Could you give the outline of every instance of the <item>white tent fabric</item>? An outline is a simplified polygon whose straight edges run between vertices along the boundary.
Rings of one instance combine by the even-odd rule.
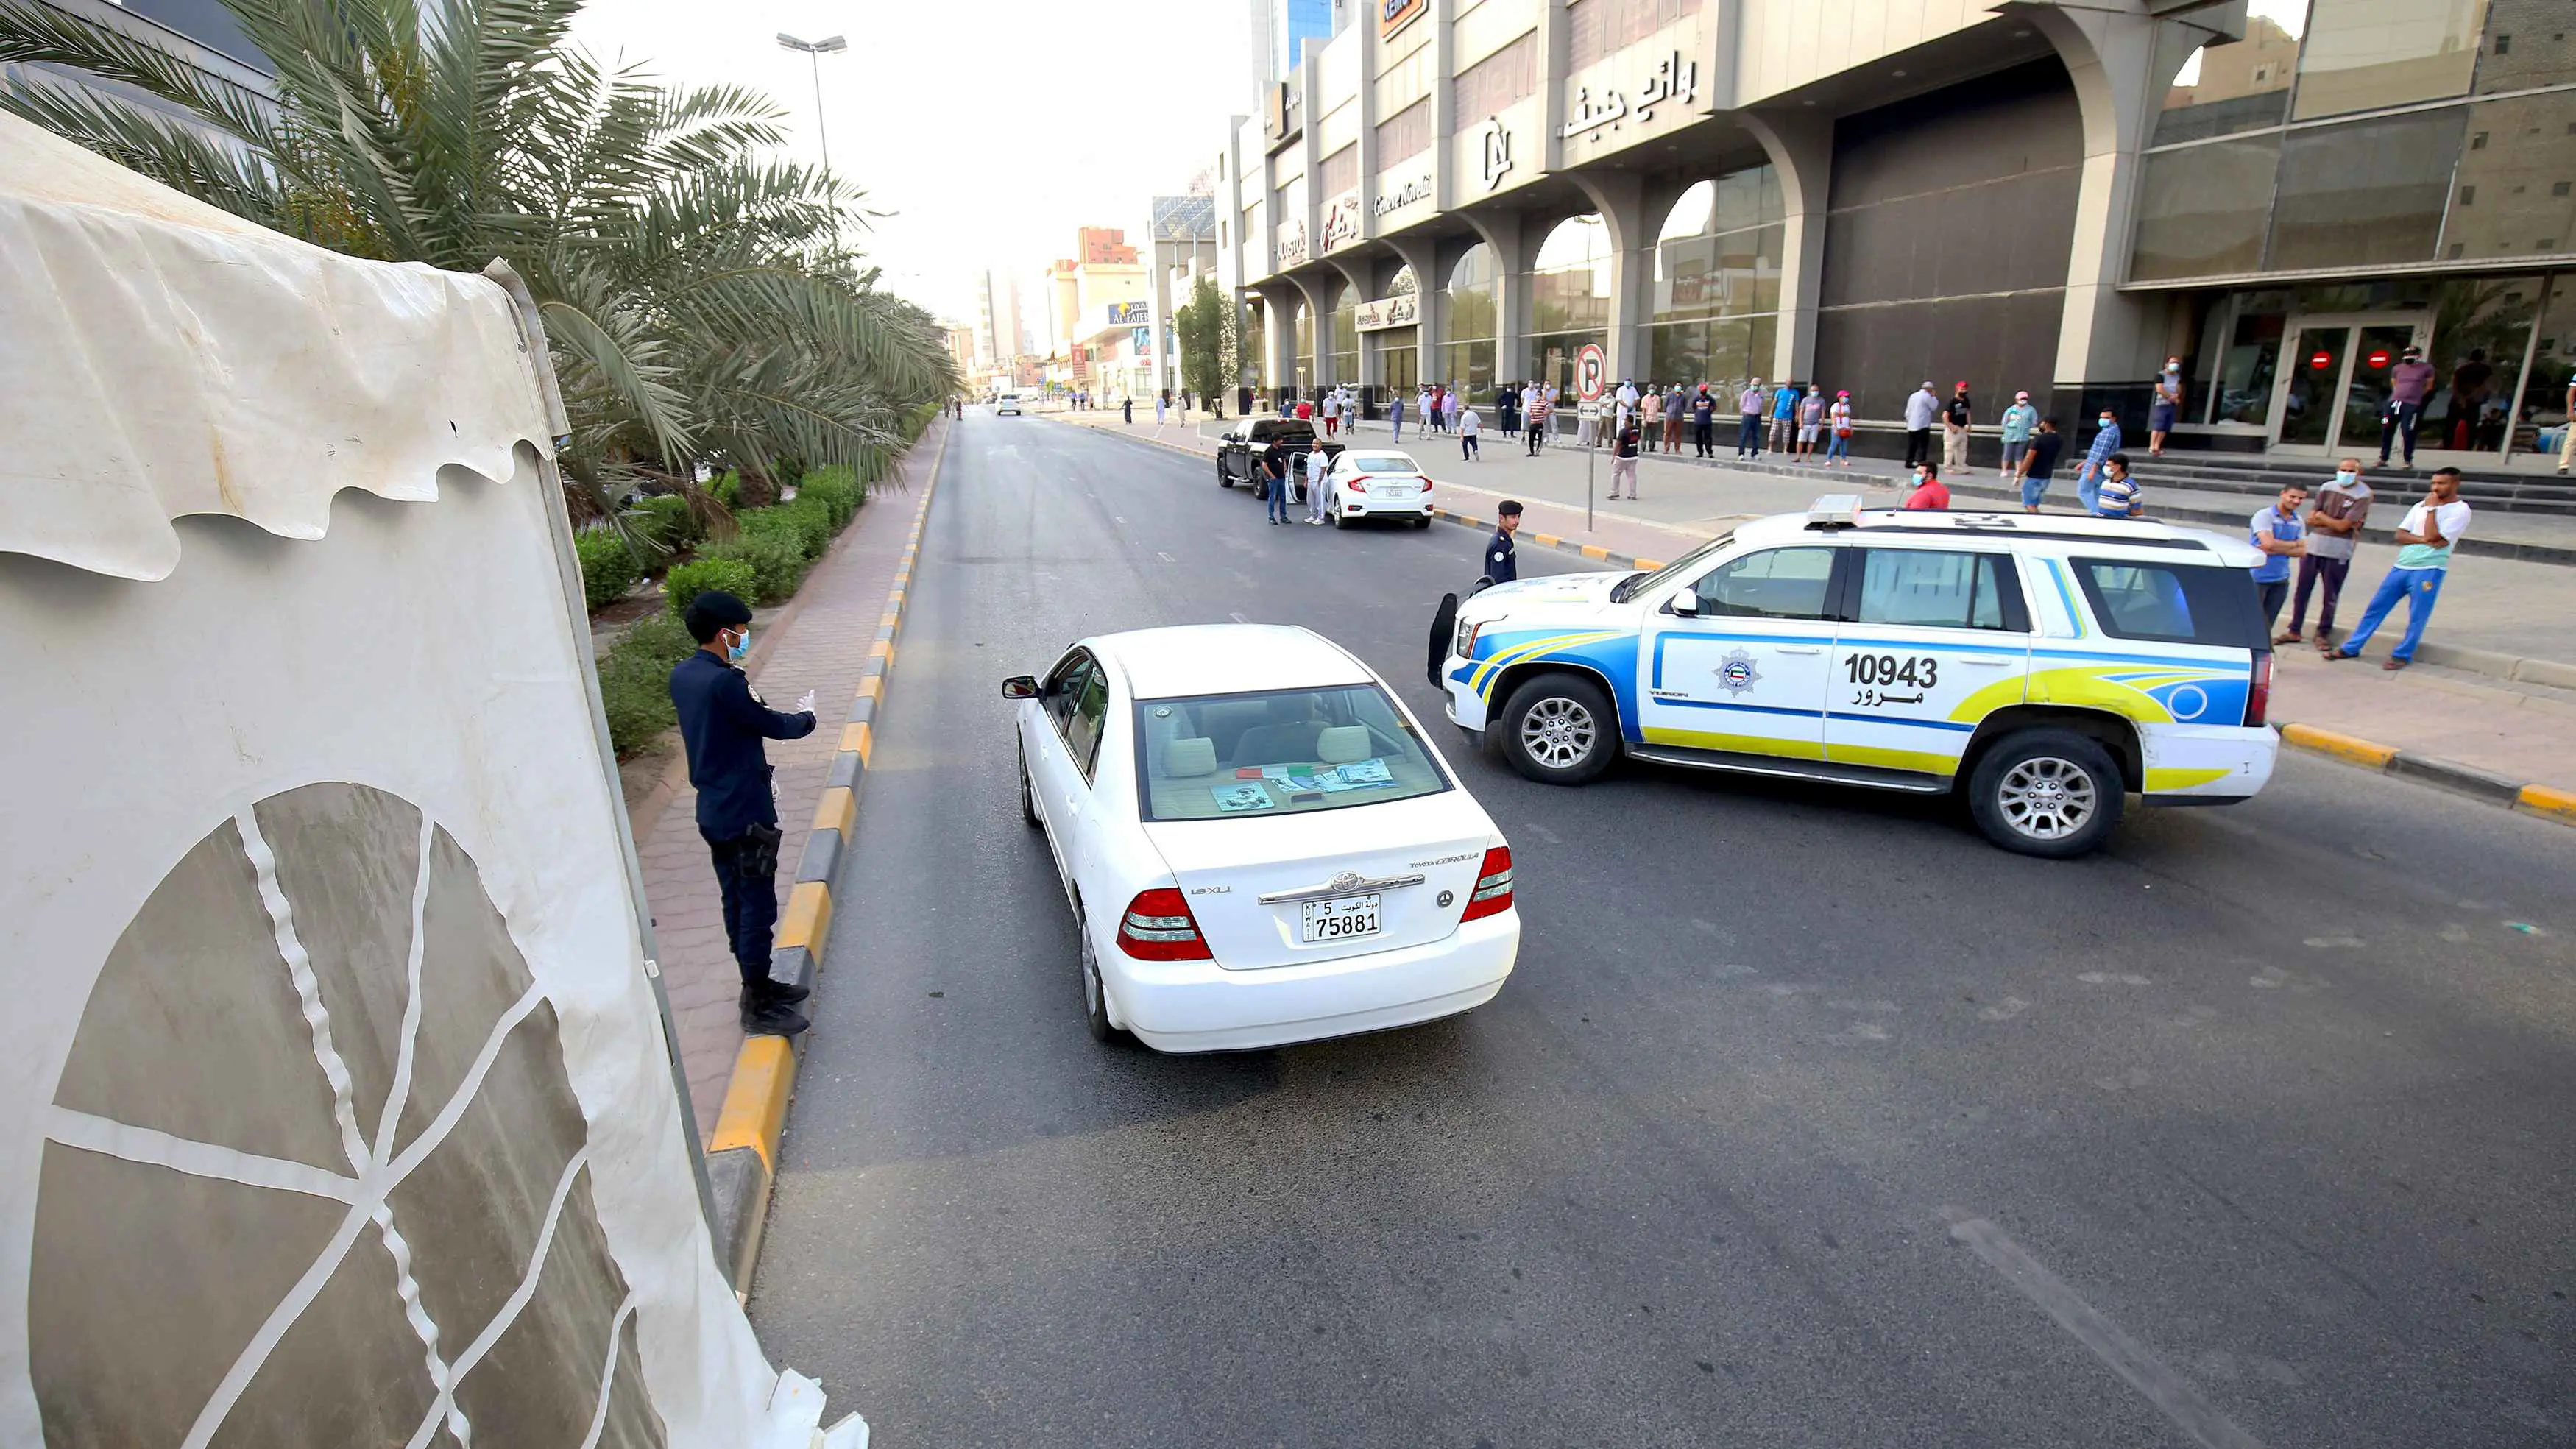
[[[559,493],[550,475],[544,385],[509,293],[490,279],[347,259],[260,231],[0,116],[0,626],[19,648],[6,698],[13,778],[0,836],[0,1316],[0,1444],[647,1444],[806,1447],[821,1410],[813,1384],[769,1367],[710,1250],[656,1011]]]
[[[124,578],[163,579],[179,561],[173,519],[194,514],[231,514],[285,538],[321,538],[343,488],[411,502],[435,499],[437,468],[454,463],[496,480],[510,476],[509,440],[546,441],[543,407],[529,368],[503,373],[492,362],[524,347],[507,296],[481,279],[426,266],[361,262],[287,238],[180,195],[14,117],[0,115],[0,338],[0,521],[0,548]]]

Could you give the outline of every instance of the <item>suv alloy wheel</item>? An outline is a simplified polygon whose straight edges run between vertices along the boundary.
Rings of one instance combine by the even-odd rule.
[[[1601,688],[1579,675],[1560,672],[1541,675],[1516,687],[1488,734],[1514,769],[1528,779],[1550,784],[1578,785],[1590,782],[1606,771],[1619,753],[1617,715]]]
[[[1968,784],[1970,814],[1989,840],[2007,850],[2052,859],[2072,858],[2096,850],[2117,823],[2123,808],[2125,785],[2118,767],[2099,741],[2067,729],[2031,729],[2000,740],[1980,760]]]

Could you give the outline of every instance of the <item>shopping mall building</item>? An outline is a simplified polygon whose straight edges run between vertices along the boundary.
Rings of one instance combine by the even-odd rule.
[[[1486,397],[1498,382],[1543,376],[1564,386],[1585,343],[1605,348],[1611,376],[1658,382],[1789,378],[1851,393],[1861,417],[1890,426],[1918,384],[1969,382],[1985,423],[2018,388],[2067,424],[2113,407],[2137,438],[2164,358],[2182,357],[2189,387],[2175,446],[2302,456],[2371,448],[2389,367],[2411,341],[2437,365],[2422,448],[2495,458],[2563,425],[2576,323],[2576,7],[2563,0],[2108,0],[1376,0],[1233,125],[1220,159],[1218,269],[1248,304],[1247,382],[1274,397],[1341,382],[1388,391],[1444,380]]]

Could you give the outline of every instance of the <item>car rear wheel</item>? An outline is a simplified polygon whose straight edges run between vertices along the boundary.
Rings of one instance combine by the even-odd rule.
[[[1216,476],[1221,488],[1232,489],[1234,482],[1221,457],[1216,464]]]
[[[1618,752],[1616,714],[1603,690],[1580,675],[1550,672],[1516,687],[1488,734],[1515,771],[1529,779],[1549,784],[1582,785],[1598,777],[1612,765]]]
[[[1095,946],[1086,925],[1077,918],[1077,926],[1080,939],[1080,967],[1086,1028],[1096,1042],[1109,1043],[1132,1039],[1111,1024],[1106,1011],[1105,995]]]
[[[1430,527],[1432,520],[1428,515],[1414,520],[1413,526],[1418,530],[1426,530]]]
[[[1034,828],[1043,824],[1035,805],[1032,787],[1024,756],[1019,763],[1019,783],[1020,799],[1026,823]]]
[[[2125,787],[2118,767],[2099,741],[2071,731],[2041,729],[2009,736],[1987,751],[1972,774],[1968,787],[1971,816],[1987,839],[2006,850],[2045,858],[2068,859],[2097,850],[2121,817]]]

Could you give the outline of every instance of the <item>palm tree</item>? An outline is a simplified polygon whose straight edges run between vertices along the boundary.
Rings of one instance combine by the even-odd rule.
[[[699,462],[765,477],[785,461],[849,465],[872,481],[957,380],[929,314],[885,293],[845,237],[865,223],[861,193],[835,176],[759,156],[783,141],[778,107],[743,87],[663,88],[632,67],[607,71],[567,41],[582,0],[223,0],[247,36],[277,67],[274,99],[208,76],[147,45],[22,0],[0,0],[0,60],[68,68],[141,90],[189,119],[87,88],[26,80],[0,92],[0,106],[185,193],[282,232],[352,255],[475,270],[499,256],[527,281],[545,321],[574,431],[561,456],[577,512],[614,519],[626,494],[655,477],[691,491]]]

